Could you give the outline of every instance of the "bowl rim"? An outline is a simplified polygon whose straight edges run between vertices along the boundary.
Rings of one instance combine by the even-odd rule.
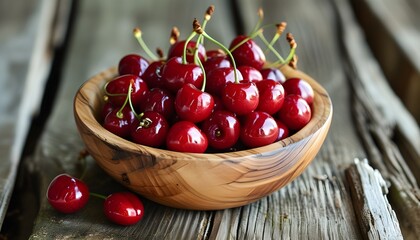
[[[117,69],[115,66],[108,68],[93,76],[83,83],[77,91],[74,98],[73,110],[76,121],[81,124],[99,139],[117,148],[132,152],[145,154],[150,156],[157,155],[161,156],[165,155],[175,159],[205,159],[209,161],[224,161],[227,159],[242,159],[251,156],[257,156],[272,154],[282,148],[290,146],[311,136],[319,131],[325,126],[328,128],[331,122],[333,110],[332,102],[326,90],[316,81],[308,75],[300,71],[285,65],[279,68],[287,78],[296,77],[306,80],[312,87],[315,94],[313,103],[311,107],[312,113],[312,117],[309,123],[304,127],[290,136],[279,141],[260,147],[229,152],[203,153],[198,153],[178,152],[160,148],[156,148],[138,144],[120,137],[110,132],[104,128],[102,126],[95,116],[95,111],[94,107],[90,105],[92,100],[89,98],[89,94],[94,94],[103,93],[103,85],[117,75]]]

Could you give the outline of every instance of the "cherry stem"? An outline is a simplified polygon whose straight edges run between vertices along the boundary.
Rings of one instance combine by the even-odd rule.
[[[203,73],[203,83],[201,89],[202,93],[203,92],[205,91],[206,83],[206,73],[203,65],[199,57],[197,55],[195,60],[197,60],[197,62],[201,69]],[[202,36],[201,34],[200,36]]]
[[[286,61],[283,58],[278,52],[272,45],[273,44],[269,43],[263,34],[261,30],[258,35],[263,42],[273,53],[279,60],[279,61],[283,63]]]
[[[187,46],[190,41],[196,36],[196,32],[193,31],[187,39],[186,39],[183,50],[182,62],[183,64],[187,64],[187,58],[186,60],[187,54]],[[195,62],[195,59],[194,60]]]
[[[292,34],[288,32],[286,37],[289,43],[290,47],[291,48],[289,53],[286,59],[282,60],[279,60],[271,64],[270,65],[270,66],[274,66],[278,64],[287,64],[291,62],[289,61],[292,61],[295,55],[296,47],[297,49],[297,44]]]
[[[256,24],[250,34],[249,34],[250,36],[255,34],[259,29],[262,23],[264,17],[264,13],[262,8],[259,8],[258,11],[258,20]]]
[[[173,27],[171,31],[170,40],[169,39],[170,45],[171,45],[175,44],[178,40],[180,33],[178,28],[177,27]]]
[[[287,58],[286,59],[286,63],[290,62],[293,58],[295,54],[295,51],[297,47],[297,44],[292,34],[288,32],[286,37],[289,43],[291,49],[289,54]]]
[[[123,114],[122,112],[125,107],[129,101],[130,103],[130,107],[132,107],[131,103],[130,99],[131,101],[131,97],[132,87],[133,81],[131,81],[129,85],[128,90],[127,96],[123,104],[119,110],[116,114],[117,117],[121,119],[123,118]]]
[[[211,18],[212,15],[214,11],[214,5],[210,5],[205,14],[202,26],[202,29],[205,29],[208,22]],[[194,55],[194,60],[196,64],[196,59],[198,59],[198,48],[200,44],[204,45],[204,37],[201,35],[199,35],[196,46],[194,50],[195,50]]]
[[[202,28],[200,24],[197,19],[194,19],[193,25],[194,27],[194,31],[198,34],[202,35],[213,43],[217,45],[224,51],[228,54],[231,59],[234,70],[234,75],[235,83],[239,83],[239,78],[238,80],[237,72],[236,63],[234,58],[229,49],[228,49],[222,44],[207,34]]]
[[[278,24],[276,24],[276,29],[277,27],[276,33],[273,37],[269,44],[269,45],[273,46],[274,44],[279,38],[283,33],[286,28],[287,24],[286,22],[282,22]],[[270,49],[268,48],[267,48],[266,52]]]
[[[103,195],[92,192],[90,192],[90,195],[101,199],[106,200],[107,197]]]
[[[142,30],[141,32],[140,28],[134,28],[133,32],[134,36],[137,40],[142,48],[146,53],[149,57],[150,58],[155,60],[158,59],[154,53],[148,48],[144,41],[142,37]]]
[[[123,93],[118,93],[114,94],[110,93],[107,91],[107,87],[109,83],[108,81],[106,84],[105,82],[104,88],[104,92],[106,97],[111,96],[117,96],[115,97],[120,96],[124,96],[127,94]],[[104,98],[105,101],[109,100],[107,99],[109,98]]]

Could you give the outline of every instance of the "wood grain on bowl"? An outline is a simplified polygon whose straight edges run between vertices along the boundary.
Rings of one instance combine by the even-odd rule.
[[[322,145],[330,127],[332,116],[332,105],[328,94],[323,87],[310,77],[287,66],[283,66],[281,70],[288,77],[301,77],[310,83],[314,90],[315,96],[312,108],[312,119],[305,127],[293,135],[281,141],[262,147],[234,152],[197,154],[176,152],[144,146],[123,139],[109,132],[102,127],[99,120],[100,113],[103,102],[103,85],[116,75],[116,68],[110,68],[89,79],[78,91],[74,100],[74,113],[77,126],[81,136],[88,150],[99,166],[117,181],[123,184],[128,188],[151,200],[171,207],[201,210],[223,209],[241,206],[255,201],[281,188],[300,175],[315,157]]]

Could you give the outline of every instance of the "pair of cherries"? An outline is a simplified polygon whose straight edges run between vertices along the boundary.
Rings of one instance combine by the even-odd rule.
[[[112,133],[139,144],[182,152],[191,152],[195,153],[229,151],[265,146],[286,137],[304,127],[311,120],[314,93],[310,85],[303,79],[293,78],[288,80],[277,67],[267,67],[265,53],[253,38],[258,36],[267,42],[262,35],[262,29],[258,28],[248,36],[242,35],[235,37],[227,48],[208,35],[204,29],[214,9],[209,8],[205,16],[203,26],[195,19],[193,23],[193,32],[186,40],[178,41],[176,32],[172,35],[171,44],[166,59],[160,54],[159,58],[151,63],[139,54],[129,54],[120,59],[118,70],[119,75],[106,84],[104,88],[106,101],[102,112],[103,126]],[[278,65],[287,64],[293,59],[296,44],[292,35],[287,35],[291,50],[287,58],[283,59],[273,48],[274,39],[266,46],[279,57]],[[135,29],[134,34],[142,47],[151,56],[150,51],[144,43],[140,29]],[[206,50],[203,44],[204,38],[219,46],[217,50]],[[285,22],[278,25],[277,39],[285,27]]]
[[[58,211],[67,214],[76,212],[83,208],[88,202],[90,195],[104,199],[103,211],[108,220],[120,225],[131,225],[136,223],[141,220],[144,214],[144,206],[140,199],[134,194],[130,192],[120,192],[114,193],[106,197],[95,193],[90,193],[86,184],[79,179],[67,174],[60,174],[52,180],[47,190],[47,199],[51,206]]]

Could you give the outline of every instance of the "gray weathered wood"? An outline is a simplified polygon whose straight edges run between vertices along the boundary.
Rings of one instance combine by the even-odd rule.
[[[420,12],[420,4],[415,0],[408,0],[396,1],[390,0],[380,1],[364,0],[362,1],[352,1],[356,11],[359,20],[365,31],[366,35],[371,47],[383,69],[392,87],[416,119],[418,124],[420,121],[420,108],[418,107],[420,86],[420,32],[419,28],[420,22],[420,15],[416,13]]]
[[[364,36],[361,29],[357,24],[345,1],[335,1],[342,24],[343,45],[347,52],[349,64],[349,72],[354,90],[354,101],[352,105],[358,130],[372,165],[379,170],[384,178],[391,183],[389,198],[402,224],[401,228],[405,236],[416,239],[420,236],[420,201],[417,195],[419,190],[418,184],[420,167],[420,131],[414,119],[393,92],[390,88],[376,61],[373,60],[371,50],[364,45]],[[410,154],[403,155],[400,149],[413,149]],[[399,138],[404,140],[394,140],[393,135],[399,131]],[[362,63],[360,59],[366,59]]]
[[[56,20],[57,1],[45,1],[9,2],[1,1],[0,14],[2,18],[0,22],[0,36],[2,44],[0,48],[0,68],[2,73],[0,77],[0,109],[1,113],[0,120],[0,130],[2,138],[0,145],[0,154],[3,158],[0,162],[0,227],[2,224],[13,189],[22,152],[32,117],[37,114],[40,107],[40,102],[53,57],[53,49],[62,39],[60,34],[55,35],[54,28],[62,25]],[[54,20],[58,24],[53,26]]]
[[[349,182],[351,193],[358,218],[359,223],[364,239],[403,239],[403,238],[396,215],[386,197],[388,191],[385,180],[382,177],[379,171],[375,170],[369,166],[367,160],[361,161],[359,159],[355,159],[355,163],[346,170],[346,175]]]

